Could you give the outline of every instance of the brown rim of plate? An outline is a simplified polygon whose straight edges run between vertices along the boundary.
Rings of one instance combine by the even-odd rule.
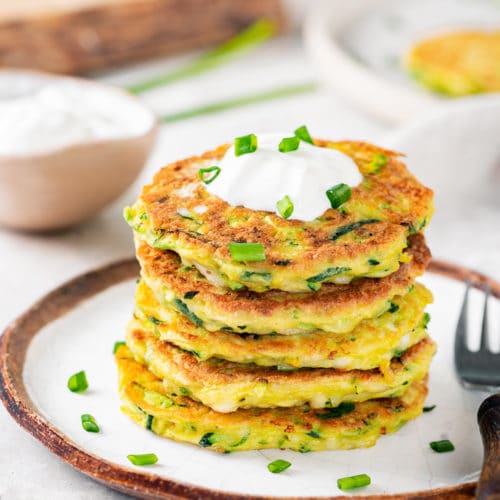
[[[97,481],[114,489],[140,498],[152,500],[199,498],[206,500],[261,500],[268,497],[223,492],[172,480],[149,473],[138,472],[102,459],[85,451],[44,418],[28,395],[22,376],[26,352],[33,337],[47,324],[62,316],[83,301],[114,285],[139,275],[139,267],[135,259],[127,259],[78,276],[46,295],[10,324],[0,338],[0,398],[8,411],[16,421],[51,451],[76,469]],[[460,500],[473,498],[477,483],[473,482],[449,487],[391,495],[371,495],[358,497],[371,500],[412,500],[451,499]],[[500,300],[500,283],[480,273],[441,261],[433,260],[428,268],[430,272],[460,281],[469,281],[473,287],[481,288],[488,284],[493,295]],[[320,497],[300,497],[301,500],[314,500]],[[292,497],[279,497],[279,500],[291,500]],[[336,499],[349,499],[345,495]]]

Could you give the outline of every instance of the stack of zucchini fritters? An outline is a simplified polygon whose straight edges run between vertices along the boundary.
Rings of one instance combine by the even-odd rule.
[[[198,170],[218,164],[229,146],[167,166],[156,175],[152,184],[145,187],[138,201],[124,212],[134,231],[137,253],[142,271],[136,294],[136,307],[127,332],[127,345],[119,348],[116,355],[124,411],[143,426],[159,435],[225,452],[264,448],[289,448],[300,452],[372,446],[380,435],[392,432],[421,413],[427,391],[426,380],[435,345],[425,332],[429,316],[423,310],[433,300],[430,291],[413,280],[424,272],[431,257],[421,233],[433,212],[432,192],[411,175],[395,153],[364,143],[314,141],[317,147],[333,147],[352,157],[364,178],[360,185],[353,188],[351,198],[337,209],[330,209],[313,221],[287,220],[274,213],[231,206],[205,189]],[[255,242],[265,251],[261,259],[239,257],[231,248]]]

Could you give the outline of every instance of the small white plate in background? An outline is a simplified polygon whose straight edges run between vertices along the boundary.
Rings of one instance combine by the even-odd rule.
[[[304,26],[304,43],[322,81],[340,95],[366,111],[392,123],[398,123],[445,99],[427,91],[412,80],[400,63],[401,57],[413,43],[428,36],[459,29],[491,29],[500,27],[500,3],[496,0],[361,0],[348,2],[341,0],[328,0],[319,2],[311,2]]]

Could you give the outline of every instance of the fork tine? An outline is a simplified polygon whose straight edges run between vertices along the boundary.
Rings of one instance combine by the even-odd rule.
[[[486,284],[484,288],[485,295],[483,313],[481,332],[480,351],[486,351],[491,349],[490,347],[488,329],[488,301],[491,291],[490,287]]]
[[[467,343],[467,316],[469,292],[471,285],[470,281],[467,281],[466,288],[458,322],[456,330],[455,343],[455,362],[461,360],[464,355],[468,350]]]

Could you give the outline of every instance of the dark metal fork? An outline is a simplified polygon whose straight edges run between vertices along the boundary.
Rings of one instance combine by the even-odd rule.
[[[458,377],[466,388],[492,391],[500,389],[500,353],[496,354],[491,351],[490,338],[488,328],[488,301],[491,291],[487,284],[483,288],[485,294],[481,333],[480,348],[477,352],[470,351],[467,345],[467,322],[468,300],[471,283],[468,282],[457,327],[455,341],[455,366]],[[485,400],[481,405],[478,411],[478,422],[484,446],[484,458],[482,471],[476,492],[476,498],[480,500],[500,500],[500,394],[494,394]]]

